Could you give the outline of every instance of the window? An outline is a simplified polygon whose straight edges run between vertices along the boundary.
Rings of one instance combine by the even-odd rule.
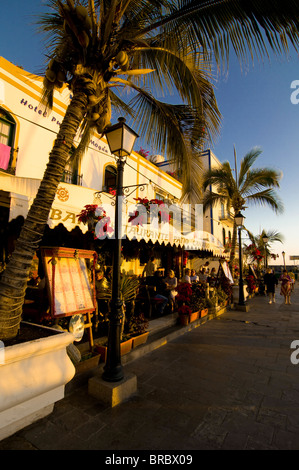
[[[109,165],[105,168],[104,181],[103,190],[107,192],[109,192],[110,188],[113,189],[117,188],[116,187],[117,171],[116,167],[112,166],[113,165]]]
[[[222,228],[222,238],[223,246],[225,246],[226,242],[226,235],[225,228]]]
[[[11,147],[13,146],[14,133],[15,129],[15,122],[11,115],[7,112],[1,108],[0,109],[0,143],[7,145]]]
[[[75,161],[77,160],[75,160],[66,164],[66,165],[61,181],[67,183],[71,184],[80,185],[82,184],[82,175],[78,175],[78,162]],[[76,147],[72,147],[70,151],[70,155],[74,154],[75,148]]]
[[[15,131],[15,127],[16,125],[14,120],[10,114],[6,111],[0,107],[0,168],[6,170],[12,166],[12,161],[13,151],[12,151],[14,143]]]

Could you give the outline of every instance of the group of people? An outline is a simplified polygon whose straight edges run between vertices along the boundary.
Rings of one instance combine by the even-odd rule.
[[[290,305],[291,303],[291,294],[294,288],[294,282],[295,280],[293,272],[288,273],[288,271],[284,268],[283,272],[279,278],[279,280],[281,283],[280,293],[284,298],[285,304]],[[275,303],[275,289],[278,284],[278,279],[273,272],[272,268],[268,268],[266,273],[264,277],[264,281],[269,298],[269,304]]]
[[[212,268],[210,273],[205,267],[201,267],[197,275],[195,269],[192,269],[186,268],[184,272],[184,276],[183,276],[181,281],[184,282],[191,283],[195,282],[204,281],[213,286],[216,280],[217,275],[216,272],[215,268]]]
[[[153,256],[145,266],[141,277],[146,278],[146,283],[151,290],[152,288],[152,298],[158,301],[157,309],[158,313],[162,314],[167,304],[171,305],[169,310],[174,311],[176,293],[178,293],[176,289],[178,285],[178,280],[173,270],[169,270],[165,278],[162,277],[162,271],[158,269]],[[210,273],[205,267],[202,267],[197,274],[195,270],[187,268],[184,270],[184,274],[180,281],[181,282],[186,282],[191,284],[195,282],[203,281],[207,282],[211,285],[214,285],[217,276],[215,268],[212,268]]]

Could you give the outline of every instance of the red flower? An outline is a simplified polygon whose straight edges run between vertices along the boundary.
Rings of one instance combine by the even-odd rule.
[[[186,305],[182,305],[182,306],[178,308],[178,311],[179,315],[190,315],[192,312],[190,307]]]

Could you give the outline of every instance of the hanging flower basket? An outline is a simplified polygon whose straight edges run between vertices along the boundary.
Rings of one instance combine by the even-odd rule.
[[[105,210],[101,207],[97,205],[91,204],[93,205],[85,205],[81,213],[77,215],[78,221],[83,223],[83,224],[88,226],[88,230],[92,233],[95,234],[95,238],[99,238],[105,236],[105,234],[110,233],[114,231],[110,224],[110,217],[108,217]],[[96,226],[99,221],[101,221],[101,225],[97,226],[96,235],[95,230]]]
[[[158,210],[157,214],[159,223],[169,222],[170,216],[166,206],[162,200],[157,199],[153,199],[149,200],[148,198],[134,198],[137,203],[137,209],[134,213],[130,213],[129,216],[128,222],[138,226],[139,225],[143,226],[144,225],[150,223],[150,217],[151,213],[151,209],[154,205],[158,206]],[[138,206],[143,206],[146,210],[146,212],[140,208],[138,211]]]

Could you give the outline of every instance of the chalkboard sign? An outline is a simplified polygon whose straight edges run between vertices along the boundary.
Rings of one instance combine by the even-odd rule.
[[[78,250],[70,248],[42,247],[41,251],[51,307],[51,312],[53,317],[71,316],[77,313],[88,313],[93,312],[96,308],[96,304],[94,282],[94,268],[92,269],[93,273],[90,273],[87,268],[86,259],[91,260],[91,265],[94,266],[94,261],[96,258],[96,253],[89,250]]]

